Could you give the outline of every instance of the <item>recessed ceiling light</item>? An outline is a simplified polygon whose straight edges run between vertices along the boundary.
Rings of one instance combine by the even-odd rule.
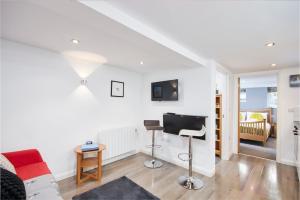
[[[80,84],[83,85],[87,85],[87,80],[86,79],[82,79],[81,81],[80,79]]]
[[[275,42],[267,42],[265,45],[265,46],[270,47],[271,47],[275,46]]]
[[[140,61],[140,64],[143,65],[145,63],[142,61]]]
[[[75,39],[73,39],[70,41],[74,44],[79,44],[79,40]]]
[[[274,64],[271,64],[272,67],[276,67],[278,65]]]

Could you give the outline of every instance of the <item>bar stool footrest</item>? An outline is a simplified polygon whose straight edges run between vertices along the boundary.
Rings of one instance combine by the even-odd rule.
[[[178,159],[182,160],[183,161],[187,161],[191,160],[191,157],[192,155],[188,153],[179,153],[178,155]],[[189,157],[187,158],[183,158],[183,156]]]
[[[146,145],[146,148],[161,148],[161,145]]]

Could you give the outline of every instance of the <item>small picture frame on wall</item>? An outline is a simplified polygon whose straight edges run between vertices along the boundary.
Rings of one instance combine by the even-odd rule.
[[[112,80],[111,83],[111,97],[124,97],[124,82],[116,81]]]
[[[289,83],[290,87],[300,87],[300,74],[296,74],[294,75],[290,75],[289,79]]]

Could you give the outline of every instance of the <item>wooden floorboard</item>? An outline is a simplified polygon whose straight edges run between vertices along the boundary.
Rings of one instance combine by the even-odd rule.
[[[274,138],[268,138],[268,139],[265,145],[261,142],[245,140],[241,140],[240,146],[240,150],[239,152],[246,155],[250,155],[267,159],[276,160],[276,139]]]
[[[70,200],[74,196],[104,184],[120,177],[126,176],[138,184],[161,199],[171,200],[180,199],[180,200],[191,199],[199,200],[203,199],[215,200],[219,199],[226,200],[271,199],[300,200],[299,189],[299,182],[297,175],[296,168],[287,165],[279,164],[274,161],[241,155],[235,155],[228,161],[220,160],[216,166],[216,173],[214,177],[208,177],[194,173],[204,181],[205,185],[203,189],[199,190],[190,191],[183,188],[177,183],[177,178],[182,175],[187,174],[187,170],[170,163],[164,162],[164,167],[157,169],[148,169],[143,166],[143,162],[151,157],[147,155],[140,153],[122,160],[109,164],[103,167],[103,177],[101,182],[92,181],[85,183],[80,186],[76,186],[75,177],[71,177],[58,182],[63,199]]]

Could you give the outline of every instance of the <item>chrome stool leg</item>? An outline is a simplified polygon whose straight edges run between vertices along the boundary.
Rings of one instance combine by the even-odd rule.
[[[189,158],[189,176],[180,176],[178,179],[179,184],[185,188],[191,190],[196,190],[200,189],[204,186],[203,181],[202,182],[199,178],[195,177],[192,176],[192,136],[189,136],[189,154],[188,152]]]
[[[156,148],[155,143],[155,130],[152,130],[152,144],[151,146],[152,150],[151,157],[152,155],[152,160],[148,160],[144,162],[144,165],[145,167],[154,169],[157,168],[159,168],[164,164],[160,161],[155,159],[154,154],[154,148]]]

